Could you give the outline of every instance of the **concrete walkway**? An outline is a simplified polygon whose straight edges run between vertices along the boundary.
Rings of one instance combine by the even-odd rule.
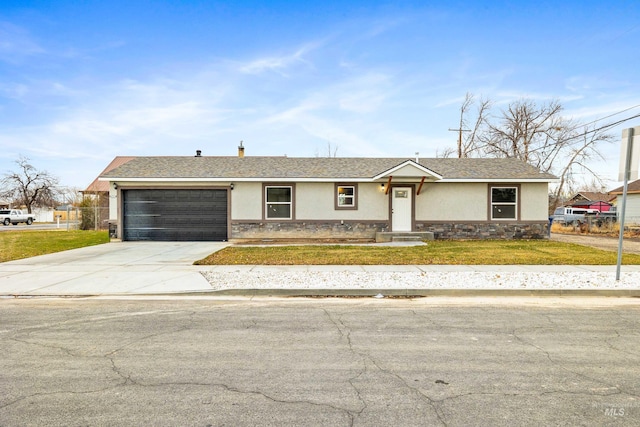
[[[380,293],[387,295],[500,294],[518,294],[563,295],[569,293],[584,295],[640,296],[640,266],[623,266],[621,281],[615,281],[615,266],[466,266],[437,265],[391,266],[378,265],[367,266],[194,266],[193,262],[229,245],[216,242],[117,242],[4,263],[0,263],[0,296],[77,296],[122,295],[208,294],[225,295],[370,295]]]

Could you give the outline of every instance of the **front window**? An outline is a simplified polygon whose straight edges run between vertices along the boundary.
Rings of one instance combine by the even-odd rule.
[[[357,189],[355,185],[336,185],[336,209],[357,209]]]
[[[265,218],[270,219],[292,219],[292,186],[267,186],[265,189],[265,199],[266,203],[265,210]]]
[[[517,219],[517,201],[518,191],[517,187],[491,187],[491,219],[502,220],[513,220]]]

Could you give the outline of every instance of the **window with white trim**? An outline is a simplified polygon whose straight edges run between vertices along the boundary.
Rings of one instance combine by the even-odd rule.
[[[335,205],[336,209],[357,209],[357,189],[356,185],[336,185],[336,192],[335,190],[336,198],[336,203]]]
[[[292,219],[292,197],[293,191],[291,186],[265,186],[265,219]]]
[[[518,187],[491,187],[491,220],[513,220],[517,219]]]

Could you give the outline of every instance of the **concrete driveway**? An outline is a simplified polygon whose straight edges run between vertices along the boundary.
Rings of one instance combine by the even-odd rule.
[[[229,245],[222,242],[114,242],[101,245],[72,250],[15,261],[0,263],[0,295],[90,295],[113,294],[142,294],[210,291],[211,287],[199,272],[200,268],[191,264],[195,261],[202,258]]]

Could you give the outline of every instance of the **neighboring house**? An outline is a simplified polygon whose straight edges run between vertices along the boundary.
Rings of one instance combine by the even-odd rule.
[[[625,209],[625,224],[640,224],[640,179],[632,182],[628,183],[627,190],[627,205]],[[622,186],[608,192],[611,196],[616,198],[615,204],[618,208],[618,210],[621,209],[623,190],[623,186]]]
[[[84,198],[91,198],[94,211],[90,212],[89,213],[96,223],[92,225],[92,228],[97,226],[97,228],[106,228],[108,224],[109,214],[109,183],[105,181],[100,181],[97,176],[86,189],[82,191]],[[126,163],[134,158],[130,156],[116,156],[101,173],[100,176]]]
[[[10,208],[10,203],[8,201],[0,200],[0,209],[6,209]]]
[[[117,222],[117,236],[124,240],[208,240],[317,238],[374,239],[379,232],[431,232],[439,239],[460,238],[477,239],[546,238],[548,229],[548,185],[555,177],[516,159],[470,159],[345,158],[244,157],[243,147],[237,157],[201,157],[199,150],[195,157],[137,157],[101,175],[99,179],[109,184],[110,220]]]
[[[135,158],[131,156],[117,156],[112,160],[106,168],[102,171],[100,175],[93,180],[86,189],[81,192],[85,195],[99,195],[101,194],[108,195],[109,191],[109,184],[107,181],[103,181],[99,180],[99,176],[101,176],[122,165]]]
[[[575,208],[596,209],[602,212],[606,212],[610,210],[612,206],[611,200],[616,198],[610,194],[597,192],[579,192],[567,201],[567,205]]]

